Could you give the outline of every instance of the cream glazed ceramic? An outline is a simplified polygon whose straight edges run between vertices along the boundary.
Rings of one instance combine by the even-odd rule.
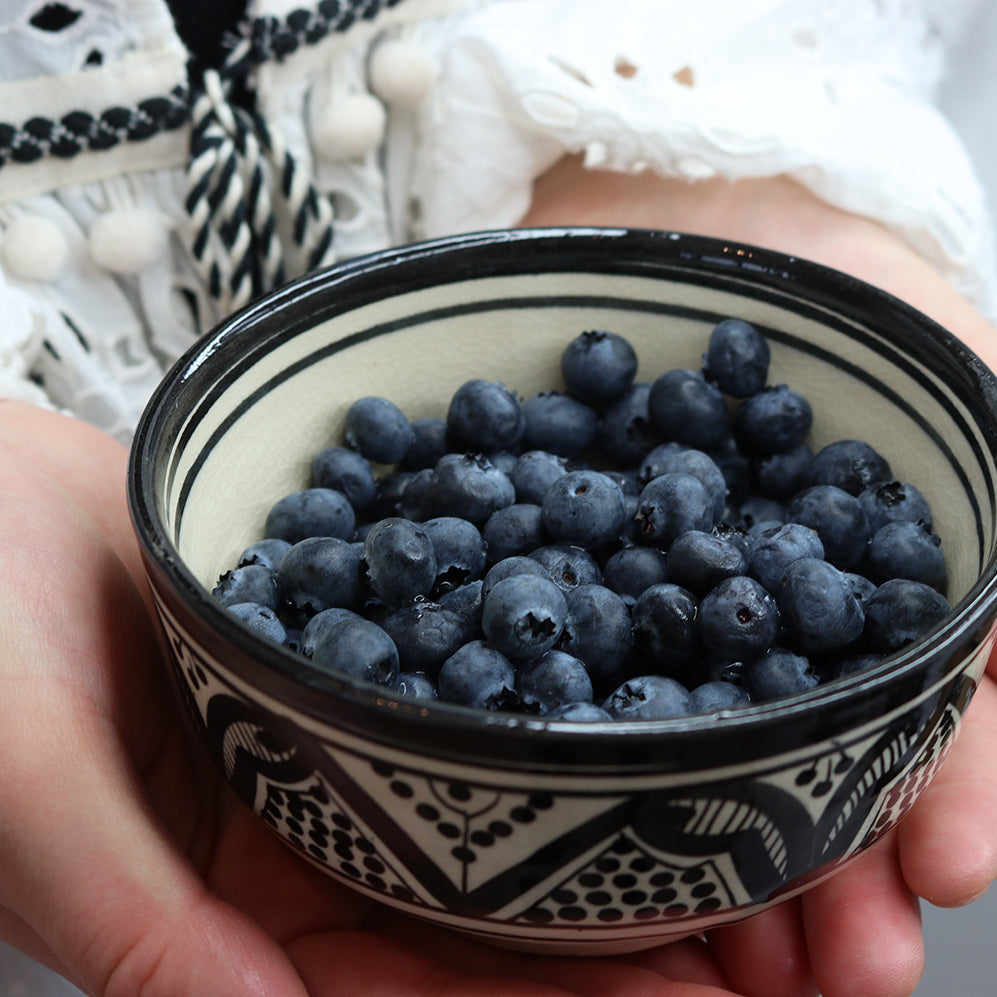
[[[151,401],[134,441],[129,481],[131,507],[181,697],[195,729],[237,793],[290,847],[338,880],[403,911],[506,946],[573,954],[632,951],[754,913],[805,888],[869,845],[904,816],[945,755],[995,640],[995,380],[976,358],[944,331],[897,300],[831,270],[755,248],[666,232],[568,229],[485,233],[420,245],[357,260],[300,280],[249,308],[206,337],[174,368]],[[571,724],[402,699],[381,688],[320,676],[292,652],[260,639],[211,599],[210,587],[259,531],[273,501],[306,484],[311,454],[335,440],[350,401],[377,393],[397,401],[410,418],[439,413],[455,387],[473,376],[501,380],[524,396],[559,384],[558,363],[563,344],[586,328],[612,329],[635,344],[644,380],[672,366],[698,367],[711,326],[728,315],[748,319],[765,331],[773,351],[770,383],[786,383],[807,395],[816,414],[812,445],[846,437],[865,438],[889,458],[896,478],[917,482],[932,506],[949,565],[950,620],[876,668],[793,698],[724,716],[632,724]]]

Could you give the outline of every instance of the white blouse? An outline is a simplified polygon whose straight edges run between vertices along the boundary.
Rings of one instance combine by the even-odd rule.
[[[981,188],[963,145],[933,103],[947,51],[974,10],[970,0],[573,0],[256,0],[222,71],[189,80],[186,54],[163,0],[5,0],[0,9],[0,393],[73,412],[126,442],[153,386],[192,339],[251,297],[312,267],[418,238],[516,224],[528,207],[533,179],[568,151],[596,167],[688,178],[788,175],[834,206],[878,220],[899,235],[992,319],[997,317],[993,237]],[[241,86],[257,97],[253,114],[229,98]]]

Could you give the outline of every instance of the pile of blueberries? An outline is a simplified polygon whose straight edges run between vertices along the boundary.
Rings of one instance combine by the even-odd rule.
[[[786,385],[768,385],[770,345],[753,324],[728,318],[713,328],[699,369],[670,369],[651,381],[637,381],[638,359],[630,342],[612,331],[585,331],[568,343],[561,356],[563,387],[523,399],[500,382],[474,378],[455,391],[445,415],[411,420],[388,398],[360,397],[347,411],[343,441],[314,455],[309,487],[280,498],[269,511],[265,531],[218,580],[213,595],[253,628],[301,654],[316,669],[380,684],[400,695],[573,721],[654,720],[694,714],[717,714],[794,694],[869,666],[927,632],[948,614],[945,560],[927,502],[914,484],[895,480],[887,460],[863,440],[843,439],[814,451],[808,443],[814,413],[806,398]]]

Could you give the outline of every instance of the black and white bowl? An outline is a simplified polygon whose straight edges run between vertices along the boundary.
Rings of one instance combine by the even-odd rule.
[[[971,352],[922,315],[885,294],[834,271],[767,251],[679,234],[602,228],[486,233],[422,244],[350,262],[295,282],[230,319],[196,345],[166,377],[144,414],[134,442],[129,479],[131,509],[182,700],[200,737],[239,796],[291,847],[337,880],[410,914],[507,946],[561,954],[632,951],[751,914],[803,890],[866,847],[902,819],[942,761],[994,645],[997,383]],[[772,348],[771,380],[805,392],[817,414],[812,444],[861,437],[888,456],[898,479],[917,482],[931,504],[948,559],[951,618],[883,664],[794,697],[727,716],[625,724],[572,724],[405,699],[372,685],[322,676],[295,654],[258,637],[209,595],[218,576],[260,532],[268,509],[280,496],[306,485],[311,455],[337,437],[348,403],[363,395],[387,395],[412,418],[439,413],[453,390],[471,376],[502,380],[525,396],[557,383],[562,345],[585,328],[609,328],[631,339],[647,372],[699,365],[706,336],[718,319],[747,318],[766,333]]]

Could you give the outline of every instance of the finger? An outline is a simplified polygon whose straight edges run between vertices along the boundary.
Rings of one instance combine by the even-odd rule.
[[[899,858],[905,879],[914,892],[935,905],[949,907],[967,904],[982,895],[997,876],[997,685],[986,679],[978,689],[966,713],[949,756],[898,829]]]
[[[825,881],[804,894],[801,899],[806,937],[815,980],[823,997],[908,997],[915,989],[923,971],[924,953],[918,902],[907,887],[900,870],[894,835],[888,835]]]
[[[709,942],[721,964],[732,989],[747,997],[815,997],[817,990],[811,972],[799,900],[791,900],[739,922],[713,930],[708,934]]]
[[[625,957],[630,962],[650,969],[667,979],[686,981],[716,988],[727,989],[728,982],[712,947],[699,937],[691,937],[659,946]]]

